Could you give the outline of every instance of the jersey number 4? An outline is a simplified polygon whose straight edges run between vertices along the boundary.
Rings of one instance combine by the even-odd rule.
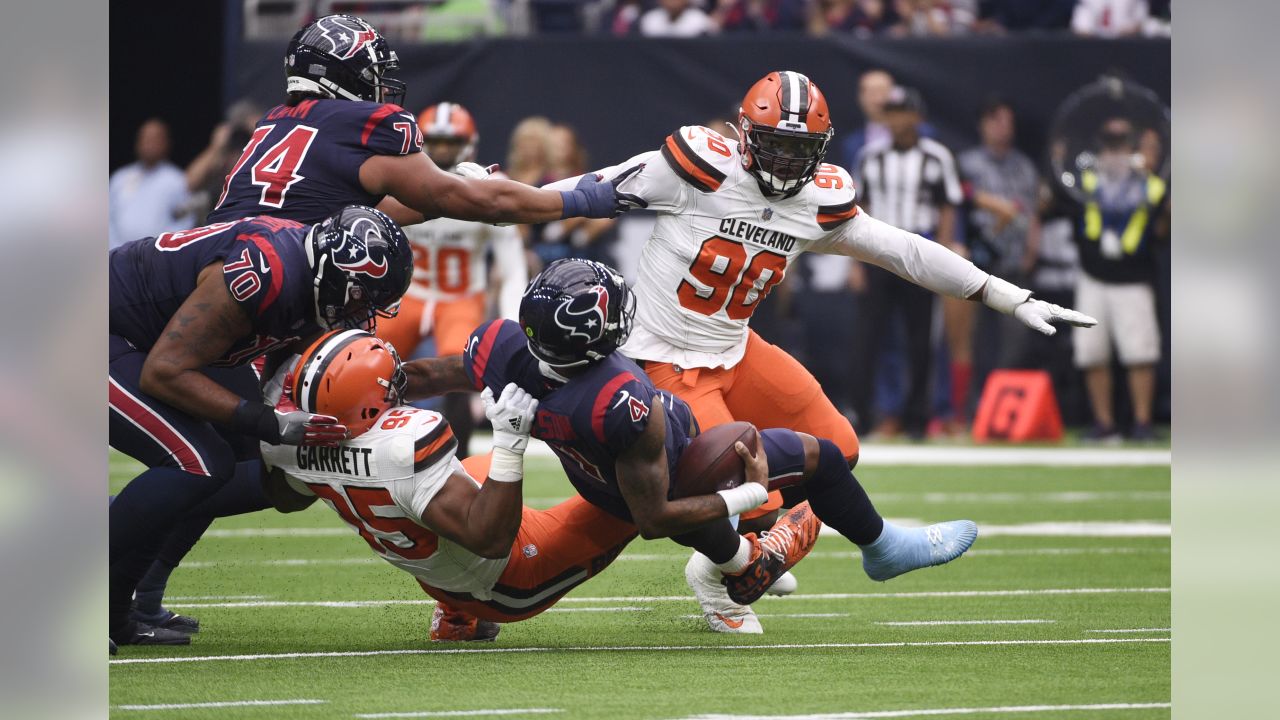
[[[712,315],[723,309],[731,320],[749,319],[758,304],[785,275],[786,256],[764,250],[760,251],[747,262],[747,252],[743,244],[715,236],[704,241],[690,268],[690,275],[706,288],[701,288],[687,280],[682,280],[677,291],[682,306],[699,314]]]
[[[269,148],[250,169],[250,183],[261,188],[260,205],[275,208],[282,208],[287,190],[294,184],[304,178],[297,172],[318,132],[316,128],[298,124],[279,141]],[[233,178],[238,174],[273,130],[276,125],[265,125],[257,128],[243,150],[242,154],[224,181],[223,189],[215,209],[221,206],[225,200]]]

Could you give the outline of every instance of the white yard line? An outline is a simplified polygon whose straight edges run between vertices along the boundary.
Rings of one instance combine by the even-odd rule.
[[[975,715],[1054,712],[1165,709],[1172,707],[1170,703],[1106,703],[1108,704],[1006,706],[963,708],[941,708],[875,711],[865,711],[796,715],[754,715],[710,714],[690,716],[683,720],[870,720],[886,718],[903,718],[954,715]]]
[[[841,643],[733,645],[541,647],[427,649],[277,653],[111,659],[109,664],[159,664],[228,661],[275,660],[338,657],[365,657],[423,655],[612,652],[662,652],[799,649],[866,649],[889,648],[1031,646],[1057,646],[1114,644],[1169,643],[1170,638],[1086,638],[1082,639],[1045,639],[859,643]]]
[[[917,621],[886,621],[872,623],[876,625],[900,627],[931,626],[954,626],[977,625],[1015,625],[1048,624],[1054,623],[1057,621],[1045,619],[1018,619],[1006,620],[992,619],[990,620],[939,620]]]
[[[129,704],[112,706],[112,710],[131,711],[144,711],[167,710],[231,708],[242,707],[258,707],[292,705],[312,705],[325,704],[329,701],[318,699],[290,699],[288,700],[248,700],[179,704],[155,704],[147,705]]]
[[[1095,629],[1087,630],[1084,632],[1093,633],[1122,634],[1129,633],[1167,632],[1171,632],[1171,628],[1166,627],[1162,628],[1135,628],[1113,629]]]
[[[1147,587],[1143,588],[1066,588],[956,591],[933,591],[890,593],[800,593],[779,597],[766,595],[761,601],[781,600],[888,599],[977,597],[998,597],[1148,593],[1170,593],[1170,588]],[[170,608],[192,609],[200,608],[324,607],[329,608],[363,608],[396,605],[434,605],[435,601],[428,599],[389,599],[385,600],[263,601],[197,603],[173,603]],[[685,602],[695,600],[691,595],[660,596],[568,597],[561,599],[559,603],[664,602]]]
[[[894,492],[876,493],[874,499],[877,504],[893,502],[922,502],[930,504],[975,503],[991,504],[1034,503],[1059,504],[1076,504],[1098,502],[1137,501],[1168,502],[1172,498],[1169,491],[1078,491],[1074,492],[968,492],[964,493],[930,492],[908,493]]]
[[[1024,537],[1171,537],[1171,526],[1168,522],[1154,521],[1081,521],[1079,522],[1043,522],[1009,525],[978,524],[979,537],[1011,536]],[[839,537],[838,532],[824,525],[820,532],[820,536]],[[905,525],[919,525],[919,522],[898,522]]]
[[[1076,548],[974,548],[965,553],[965,557],[986,556],[1058,556],[1130,554],[1169,554],[1169,547],[1080,547]],[[384,563],[380,558],[371,555],[363,557],[333,558],[301,558],[254,560],[206,560],[184,561],[180,567],[188,570],[235,566],[267,566],[272,567],[374,565]],[[685,563],[688,556],[668,553],[624,553],[616,561]],[[862,553],[856,551],[812,551],[805,557],[812,559],[859,559]],[[178,597],[166,598],[172,600],[257,599],[266,596],[204,596],[200,597]]]
[[[533,715],[559,713],[565,711],[561,708],[514,708],[512,709],[492,709],[470,710],[400,712],[355,714],[354,717],[364,719],[401,718],[465,717],[505,716],[518,715]]]
[[[208,595],[204,596],[166,596],[165,601],[202,601],[219,600],[223,601],[228,600],[265,600],[268,596],[263,595]],[[187,567],[184,563],[183,567]]]
[[[1009,466],[1013,465],[1090,467],[1099,466],[1167,466],[1171,464],[1171,449],[1055,447],[968,447],[865,443],[860,446],[859,466],[882,465],[903,465],[926,466],[949,465],[976,466]],[[555,455],[545,443],[535,439],[529,443],[525,457],[548,458],[555,459]],[[475,455],[488,452],[491,446],[491,437],[486,434],[472,435],[471,450]]]

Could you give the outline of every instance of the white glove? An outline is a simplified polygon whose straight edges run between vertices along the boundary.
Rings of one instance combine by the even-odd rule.
[[[453,168],[452,172],[463,177],[481,179],[489,177],[498,167],[496,164],[485,167],[473,162],[463,162],[458,164]]]
[[[486,387],[481,396],[484,403],[486,416],[493,425],[493,443],[496,448],[501,448],[520,455],[524,453],[527,447],[538,405],[538,401],[514,383],[509,383],[503,390],[501,396],[495,401],[491,389]]]
[[[1059,321],[1080,327],[1094,327],[1098,321],[1094,318],[1079,312],[1040,300],[1032,298],[1030,292],[993,275],[988,278],[983,293],[983,302],[990,307],[1005,314],[1010,314],[1028,327],[1049,336],[1056,334],[1057,329],[1049,323]]]
[[[1013,316],[1028,327],[1048,336],[1055,335],[1058,329],[1049,323],[1061,321],[1077,327],[1093,327],[1099,322],[1092,317],[1071,309],[1036,299],[1030,299],[1015,308]]]

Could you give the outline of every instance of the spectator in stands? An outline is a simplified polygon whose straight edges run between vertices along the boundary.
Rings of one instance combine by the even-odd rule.
[[[856,171],[863,148],[875,144],[887,144],[889,140],[889,131],[884,122],[883,113],[883,105],[894,85],[894,78],[884,69],[874,69],[864,72],[858,79],[858,101],[864,120],[864,125],[849,132],[841,144],[840,156],[842,165],[851,171]]]
[[[872,217],[956,248],[956,209],[964,197],[951,153],[940,143],[921,136],[920,127],[924,113],[924,102],[917,90],[894,86],[883,106],[883,118],[890,131],[891,143],[867,147],[856,174],[861,192],[861,205]],[[854,405],[859,433],[866,433],[871,426],[872,393],[877,379],[879,356],[890,318],[899,310],[906,320],[909,377],[907,395],[901,425],[912,439],[923,439],[930,414],[929,380],[933,353],[931,338],[934,295],[880,268],[864,265],[865,287],[861,297],[855,334],[852,376]]]
[[[643,0],[620,0],[612,13],[612,17],[609,23],[609,34],[620,37],[636,33],[640,17],[644,11]]]
[[[975,22],[977,14],[975,0],[895,0],[894,8],[899,18],[899,22],[890,29],[890,34],[896,36],[949,36],[967,33]]]
[[[808,3],[804,0],[717,0],[711,18],[722,32],[762,32],[771,31],[790,32],[803,30],[805,26],[806,14]]]
[[[591,257],[593,251],[587,248],[612,227],[613,221],[608,219],[595,220],[580,218],[570,218],[549,223],[529,225],[529,240],[535,254],[543,266],[556,260],[568,257]],[[586,150],[579,141],[573,128],[565,123],[550,126],[546,135],[545,172],[536,184],[543,185],[579,175],[587,171],[589,166]]]
[[[884,33],[896,23],[898,18],[891,5],[891,0],[816,0],[810,3],[808,27],[810,35],[821,36],[833,31],[838,32],[849,32],[862,37]]]
[[[658,6],[641,15],[639,23],[640,33],[647,37],[696,37],[717,32],[717,27],[708,15],[691,0],[659,0]]]
[[[109,179],[109,245],[114,247],[130,241],[192,226],[194,218],[187,210],[189,195],[184,172],[169,161],[170,139],[167,123],[158,118],[151,118],[143,123],[138,130],[135,147],[136,161],[115,171]]]
[[[1078,182],[1084,195],[1077,235],[1082,270],[1077,279],[1075,308],[1100,320],[1095,331],[1074,333],[1075,363],[1083,370],[1095,422],[1090,438],[1109,442],[1119,437],[1112,406],[1111,347],[1114,342],[1121,364],[1126,368],[1134,422],[1130,437],[1145,441],[1154,437],[1151,425],[1155,386],[1155,363],[1160,359],[1161,339],[1152,284],[1155,267],[1152,246],[1167,229],[1168,189],[1165,182],[1142,166],[1146,164],[1137,150],[1137,135],[1131,121],[1117,116],[1104,122],[1099,135],[1096,168],[1083,171]]]
[[[980,268],[1023,286],[1036,260],[1040,233],[1038,210],[1039,177],[1033,162],[1014,147],[1015,117],[1013,108],[1003,99],[990,98],[984,104],[979,117],[980,145],[961,154],[958,159],[965,195],[968,220],[966,238],[971,260]],[[1029,334],[1010,327],[1004,321],[1008,316],[979,311],[973,341],[973,384],[965,376],[968,371],[953,359],[952,404],[957,413],[970,411],[967,395],[972,388],[982,388],[989,372],[997,367],[1011,367]]]
[[[1142,32],[1149,15],[1149,6],[1147,0],[1079,0],[1074,9],[1071,22],[1071,29],[1077,34],[1105,38],[1112,38],[1138,35]]]
[[[552,125],[547,118],[540,116],[531,116],[518,123],[511,133],[505,172],[511,179],[530,185],[538,184],[547,172],[547,156],[548,138]]]
[[[263,111],[251,100],[243,99],[234,103],[228,108],[225,120],[214,128],[209,144],[187,167],[185,173],[188,189],[191,194],[189,209],[192,216],[198,219],[206,216],[219,199],[223,182],[247,144]]]

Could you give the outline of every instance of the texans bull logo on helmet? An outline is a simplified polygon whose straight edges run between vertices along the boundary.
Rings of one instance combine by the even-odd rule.
[[[388,264],[385,256],[374,260],[369,251],[370,244],[385,244],[379,227],[371,218],[357,218],[349,230],[343,233],[343,242],[333,251],[334,265],[345,271],[364,274],[374,278],[382,278],[387,274]]]
[[[554,314],[554,320],[559,327],[568,331],[570,338],[582,337],[589,343],[599,340],[604,332],[609,298],[607,289],[602,286],[596,286],[589,289],[588,293],[565,299],[557,308]]]
[[[378,38],[378,34],[373,28],[354,18],[345,18],[337,16],[328,16],[317,21],[317,27],[321,33],[332,45],[331,54],[338,58],[343,60],[352,58],[364,47]]]

